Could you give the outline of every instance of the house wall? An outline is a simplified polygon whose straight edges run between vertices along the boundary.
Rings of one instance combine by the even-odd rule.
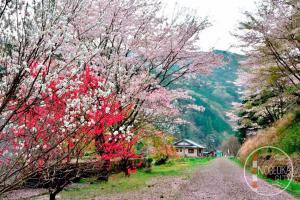
[[[176,148],[177,154],[180,156],[185,157],[183,156],[192,157],[198,157],[197,150],[199,149],[195,148]],[[193,153],[189,153],[189,149],[193,149],[194,151]]]
[[[198,149],[199,153],[198,155],[201,156],[203,156],[204,149]]]

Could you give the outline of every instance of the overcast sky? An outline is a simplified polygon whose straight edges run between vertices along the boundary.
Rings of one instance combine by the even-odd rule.
[[[223,50],[227,50],[235,52],[240,53],[240,49],[234,48],[230,46],[233,44],[237,44],[237,39],[230,35],[230,32],[233,32],[237,27],[240,20],[244,19],[242,12],[247,10],[249,11],[253,11],[255,7],[256,0],[161,0],[168,6],[165,6],[165,14],[172,14],[175,6],[177,3],[177,7],[186,7],[195,9],[196,15],[203,17],[208,16],[209,21],[211,22],[213,26],[205,30],[202,34],[200,47],[205,50],[212,48]]]

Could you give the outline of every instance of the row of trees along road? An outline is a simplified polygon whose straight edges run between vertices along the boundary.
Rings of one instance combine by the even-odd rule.
[[[134,0],[37,0],[33,1],[13,0],[5,0],[0,3],[0,149],[0,196],[22,185],[27,178],[37,174],[45,180],[52,200],[67,185],[80,175],[81,171],[78,167],[87,146],[95,144],[99,159],[108,161],[117,157],[125,160],[136,157],[133,146],[139,139],[139,133],[144,122],[176,121],[179,112],[171,103],[178,98],[191,98],[184,91],[167,89],[169,85],[181,78],[187,78],[196,73],[208,73],[213,66],[221,65],[221,58],[211,53],[201,52],[196,45],[199,40],[199,33],[209,25],[207,19],[198,19],[185,12],[175,13],[171,20],[161,15],[161,5],[158,1]]]
[[[300,88],[300,75],[299,71],[300,63],[300,2],[297,0],[261,0],[257,6],[256,11],[252,13],[248,12],[244,13],[248,19],[241,23],[240,30],[236,35],[241,41],[241,46],[245,47],[247,59],[242,62],[245,72],[241,74],[240,81],[246,88],[245,99],[239,113],[240,120],[239,135],[240,141],[243,142],[248,133],[252,133],[259,129],[264,128],[283,117],[283,115],[299,104]]]

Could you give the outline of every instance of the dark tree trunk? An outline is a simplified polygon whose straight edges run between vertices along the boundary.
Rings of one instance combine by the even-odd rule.
[[[108,181],[109,176],[110,172],[110,160],[104,160],[103,166],[101,168],[100,173],[97,179],[101,181]]]
[[[56,198],[56,194],[58,193],[50,193],[50,197],[49,200],[55,200]]]
[[[110,164],[111,164],[109,159],[105,159],[100,171],[100,174],[97,179],[101,181],[108,181],[110,170]],[[101,134],[95,137],[96,144],[96,148],[97,154],[101,156],[104,152],[103,145],[105,142],[104,136]]]
[[[130,176],[129,169],[131,168],[130,164],[131,164],[128,159],[125,159],[123,158],[120,163],[121,169],[124,173],[126,177],[127,176]]]

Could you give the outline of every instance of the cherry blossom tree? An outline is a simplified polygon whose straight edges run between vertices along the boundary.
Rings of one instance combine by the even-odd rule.
[[[24,181],[29,177],[37,172],[45,176],[43,173],[46,169],[50,171],[55,167],[76,163],[82,157],[85,147],[92,142],[96,135],[102,135],[109,132],[109,128],[123,119],[124,114],[120,110],[120,104],[116,101],[112,94],[108,93],[101,83],[101,79],[93,74],[87,65],[86,69],[73,77],[67,86],[63,86],[66,82],[65,77],[59,77],[59,79],[50,81],[46,86],[48,92],[42,91],[39,95],[39,99],[33,97],[29,98],[26,102],[11,119],[12,123],[1,133],[1,152],[0,156],[1,160],[1,193],[6,192]],[[108,144],[106,150],[101,156],[106,157],[113,158],[112,152],[111,148],[117,146],[120,154],[125,154],[125,148],[121,148],[120,140]],[[55,188],[50,187],[50,198],[62,190],[64,186],[73,180],[68,178],[62,185],[55,185]],[[31,74],[35,75],[39,64],[35,63],[31,66]],[[127,143],[132,142],[129,133],[125,133],[121,136],[126,138]]]
[[[137,138],[139,120],[149,121],[166,116],[177,116],[179,112],[173,102],[180,98],[190,98],[186,92],[169,89],[171,84],[181,79],[191,78],[198,73],[208,73],[213,66],[220,65],[221,58],[212,53],[202,52],[198,48],[199,35],[209,24],[206,19],[198,19],[186,13],[179,13],[171,20],[161,15],[161,3],[157,1],[135,0],[57,0],[39,0],[33,1],[8,0],[0,2],[0,134],[0,183],[0,194],[8,191],[20,184],[36,169],[42,173],[46,169],[79,160],[86,145],[94,139],[100,156],[105,160],[117,156],[126,159],[134,156],[133,145]],[[53,197],[64,188],[64,184],[49,190]]]
[[[237,35],[244,44],[241,46],[248,47],[246,50],[249,60],[244,64],[259,67],[272,67],[276,66],[282,77],[288,80],[298,90],[299,88],[299,48],[300,42],[299,38],[300,34],[299,29],[299,19],[300,6],[299,1],[291,0],[286,1],[280,0],[262,0],[258,5],[256,13],[252,13],[246,12],[247,20],[241,23],[241,32]],[[297,90],[294,95],[299,95]]]
[[[77,18],[78,22],[74,27],[75,31],[87,50],[93,49],[93,52],[96,52],[90,62],[94,70],[103,75],[109,83],[113,83],[113,89],[122,103],[123,108],[130,106],[134,106],[129,115],[124,119],[120,126],[128,126],[132,125],[137,126],[140,120],[144,120],[155,121],[158,117],[166,119],[173,117],[179,113],[172,104],[175,98],[188,98],[186,92],[169,89],[170,84],[183,78],[189,78],[197,73],[205,73],[209,72],[211,67],[220,64],[220,57],[211,53],[201,52],[196,45],[199,40],[199,33],[209,25],[206,19],[199,19],[184,13],[180,13],[170,21],[166,18],[159,15],[161,7],[160,3],[156,1],[131,1],[124,0],[120,1],[97,1],[89,2],[88,7],[83,12],[81,17]],[[98,141],[104,141],[100,137]]]
[[[65,34],[69,32],[68,26],[71,21],[66,18],[73,19],[75,14],[80,10],[80,1],[64,1],[59,8],[54,9],[53,1],[35,1],[30,4],[23,1],[2,1],[0,5],[1,30],[0,35],[0,47],[1,51],[0,62],[1,73],[0,90],[0,131],[1,135],[0,140],[0,175],[1,183],[0,190],[0,194],[10,190],[23,183],[24,179],[29,176],[36,169],[35,166],[39,166],[39,170],[45,169],[48,163],[56,164],[55,155],[58,160],[64,161],[63,157],[59,153],[63,147],[66,141],[70,141],[71,134],[69,131],[62,135],[64,127],[58,127],[59,123],[57,120],[66,117],[67,121],[71,114],[63,115],[64,101],[58,101],[60,96],[66,95],[68,84],[73,85],[79,81],[74,76],[76,73],[83,70],[84,58],[88,58],[79,51],[75,51],[68,59],[61,57],[63,44],[66,44],[65,40],[69,41],[73,38],[69,34]],[[60,84],[57,88],[53,88],[56,84]],[[75,132],[76,124],[72,125]],[[45,124],[38,120],[44,120]],[[67,74],[71,71],[71,75]]]
[[[99,1],[91,2],[89,7],[79,20],[81,25],[76,27],[89,49],[98,49],[98,55],[93,58],[91,62],[96,64],[95,68],[109,80],[114,84],[114,90],[122,101],[123,105],[131,104],[135,101],[134,110],[125,123],[130,124],[139,113],[145,111],[148,115],[150,110],[157,112],[173,106],[168,103],[173,101],[165,101],[166,98],[173,99],[174,95],[186,97],[186,93],[179,91],[165,89],[171,84],[181,78],[187,78],[196,73],[207,73],[211,67],[220,64],[220,57],[210,53],[201,52],[196,45],[199,40],[199,33],[209,25],[206,19],[198,19],[185,13],[179,13],[174,19],[170,20],[160,15],[161,4],[156,1],[131,1],[124,0],[120,1]],[[156,105],[158,109],[154,109],[153,97],[160,103]],[[89,18],[84,17],[88,14]],[[95,24],[95,18],[98,19]],[[82,26],[83,23],[87,27]]]
[[[299,101],[299,68],[300,64],[299,55],[300,40],[299,39],[300,6],[299,1],[290,0],[286,1],[280,0],[261,0],[258,5],[256,12],[252,13],[246,12],[247,20],[241,23],[241,31],[237,35],[242,41],[242,47],[247,47],[246,52],[247,60],[242,62],[245,71],[242,75],[242,83],[247,89],[245,96],[244,106],[240,110],[240,129],[243,135],[252,133],[256,130],[267,126],[281,118],[284,114],[292,109]]]
[[[44,59],[43,62],[49,65],[55,59],[55,70],[48,74],[49,78],[57,78],[57,74],[67,70],[72,70],[75,74],[78,69],[65,69],[68,63],[80,63],[79,68],[86,62],[105,79],[105,84],[111,84],[113,92],[117,94],[124,108],[135,101],[134,110],[127,120],[129,125],[137,115],[136,113],[142,110],[147,110],[147,105],[151,105],[147,98],[150,93],[162,98],[168,95],[174,96],[177,91],[168,91],[161,93],[162,89],[181,78],[189,76],[195,73],[207,73],[212,66],[219,64],[220,58],[211,53],[201,52],[196,45],[199,40],[199,33],[209,25],[206,19],[198,19],[185,13],[180,13],[170,20],[160,15],[161,4],[156,1],[109,1],[105,0],[91,1],[78,0],[76,1],[36,1],[31,4],[23,2],[8,1],[3,7],[3,29],[2,36],[5,45],[7,61],[12,58],[11,53],[15,53],[14,59],[21,55],[22,59],[18,58],[16,69],[24,78],[25,69],[34,58]],[[6,85],[12,85],[14,78],[19,86],[18,76],[12,74]],[[4,94],[12,94],[15,87],[10,90],[5,87]],[[13,45],[21,41],[19,45],[24,50],[18,51]],[[3,69],[8,70],[7,63],[3,61]],[[4,101],[3,109],[9,99],[10,95]],[[7,35],[7,29],[11,34]],[[163,107],[171,107],[169,104]],[[18,56],[19,51],[23,53]],[[30,85],[30,81],[25,85]]]

